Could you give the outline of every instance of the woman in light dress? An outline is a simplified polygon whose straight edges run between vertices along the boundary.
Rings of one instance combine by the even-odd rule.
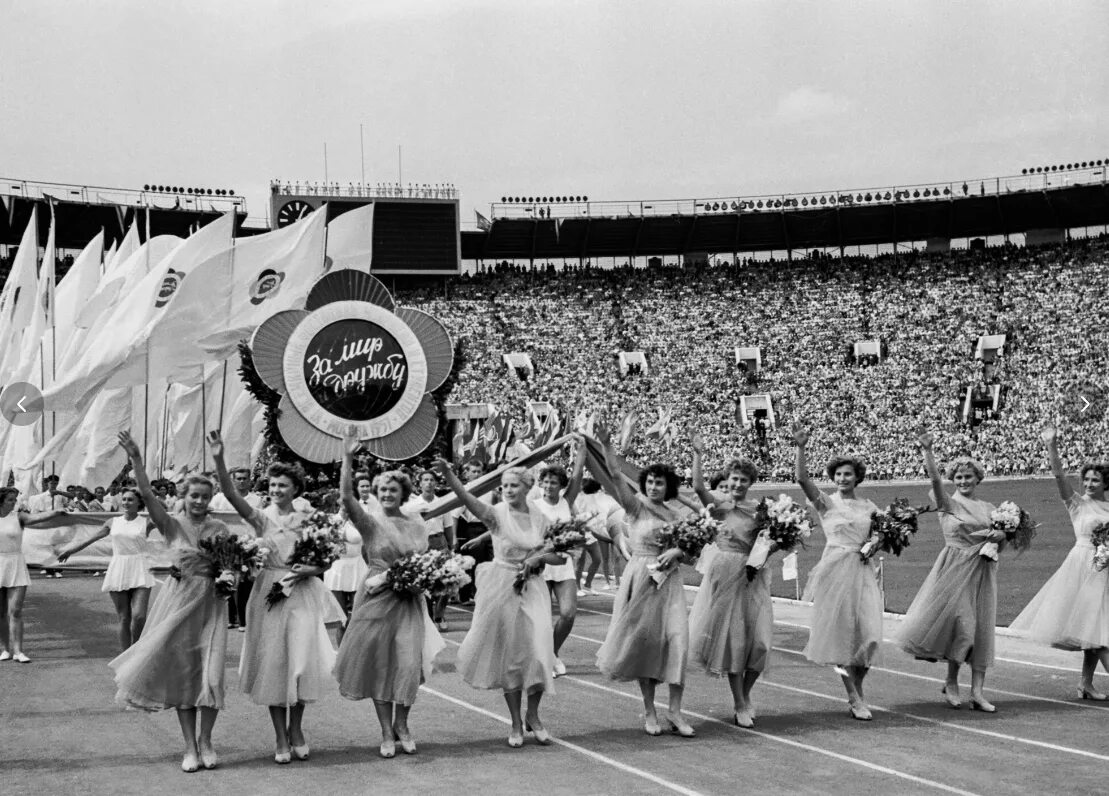
[[[919,438],[932,488],[932,495],[940,514],[939,522],[946,543],[904,617],[898,639],[902,649],[920,659],[947,661],[947,675],[943,693],[949,705],[956,709],[961,705],[958,676],[961,665],[968,662],[972,671],[970,703],[973,709],[991,713],[997,709],[983,695],[986,671],[994,662],[997,591],[997,559],[981,555],[984,544],[1004,542],[1004,532],[990,530],[993,504],[974,498],[975,489],[985,476],[981,466],[967,458],[957,459],[949,468],[948,475],[956,489],[950,496],[943,490],[943,479],[933,455],[931,434],[924,432]]]
[[[493,548],[493,561],[480,563],[474,576],[477,582],[476,600],[471,626],[458,651],[458,670],[465,682],[476,688],[502,690],[511,717],[510,748],[523,746],[525,726],[543,746],[551,743],[551,737],[540,721],[539,708],[544,693],[553,692],[554,651],[550,593],[540,575],[544,566],[564,564],[565,556],[543,553],[543,532],[549,520],[527,496],[533,483],[530,471],[520,467],[506,469],[501,477],[502,502],[492,506],[470,494],[446,461],[439,459],[435,466],[446,483],[460,498],[468,510],[490,530]],[[521,716],[522,694],[527,693],[525,714]],[[525,579],[519,591],[514,585],[518,576]]]
[[[756,518],[759,501],[748,497],[748,490],[758,478],[758,468],[747,459],[733,459],[724,468],[725,479],[719,491],[706,490],[703,474],[704,442],[699,434],[692,438],[693,455],[692,478],[694,488],[703,503],[722,524],[717,540],[717,551],[706,569],[690,614],[690,646],[692,659],[712,674],[727,676],[733,698],[734,720],[738,727],[754,727],[755,711],[750,692],[758,678],[768,668],[773,634],[773,612],[770,591],[770,567],[763,567],[752,581],[746,575],[747,560],[758,533]]]
[[[810,479],[806,453],[810,434],[799,424],[794,424],[792,431],[796,448],[796,477],[826,538],[826,544],[820,560],[811,572],[803,598],[813,602],[811,632],[804,654],[810,661],[835,667],[847,692],[850,715],[856,720],[871,721],[872,715],[864,696],[863,682],[879,651],[882,638],[883,601],[873,560],[863,561],[859,553],[869,534],[871,515],[879,509],[871,500],[856,497],[856,487],[865,479],[866,467],[860,459],[846,456],[833,457],[825,469],[837,489],[831,494],[822,494]]]
[[[119,636],[121,649],[125,650],[139,639],[146,621],[150,594],[155,581],[150,571],[147,540],[150,532],[155,526],[150,519],[137,515],[144,507],[137,489],[125,487],[120,494],[122,516],[113,517],[94,535],[81,543],[71,545],[58,554],[58,561],[63,564],[73,555],[105,537],[111,537],[112,555],[101,590],[108,593],[113,602],[119,621]]]
[[[350,514],[344,506],[338,506],[338,514],[344,521],[342,528],[346,547],[341,556],[326,570],[323,579],[324,586],[330,591],[342,608],[348,621],[357,595],[370,571],[363,556],[362,538],[354,524],[349,520]],[[341,624],[337,629],[337,640],[340,645],[346,628]]]
[[[29,663],[30,659],[25,653],[22,646],[24,631],[22,612],[27,588],[31,581],[22,550],[22,544],[24,529],[65,513],[60,509],[33,514],[17,511],[19,490],[10,487],[0,488],[0,662],[11,660],[21,663]]]
[[[382,732],[381,757],[394,758],[397,741],[406,755],[418,752],[407,722],[421,683],[430,675],[433,658],[445,646],[431,622],[424,595],[395,592],[386,582],[386,573],[392,563],[410,553],[422,553],[428,549],[428,527],[418,515],[406,513],[401,509],[413,491],[409,476],[394,470],[380,475],[377,492],[381,513],[368,513],[355,497],[351,480],[353,455],[360,445],[357,439],[347,438],[340,481],[342,502],[360,536],[357,543],[369,561],[370,578],[358,592],[347,630],[339,649],[334,671],[342,696],[352,700],[372,699]]]
[[[224,706],[224,673],[227,641],[226,604],[216,593],[212,571],[203,571],[195,555],[199,541],[229,530],[223,523],[210,517],[207,509],[214,491],[208,479],[196,475],[186,480],[183,509],[175,515],[169,514],[156,496],[144,468],[140,450],[127,431],[119,433],[120,443],[130,458],[139,494],[148,507],[150,516],[170,547],[177,570],[156,596],[142,636],[108,665],[115,671],[116,701],[123,706],[151,711],[176,709],[186,748],[181,767],[186,773],[215,768],[218,760],[210,738],[219,710]]]
[[[218,431],[209,432],[208,440],[222,489],[235,510],[258,534],[268,551],[262,571],[256,576],[247,607],[247,626],[239,666],[240,688],[254,703],[268,707],[275,734],[274,762],[281,764],[308,759],[310,750],[302,726],[306,704],[320,700],[328,687],[335,656],[326,625],[343,622],[345,614],[319,577],[326,569],[288,561],[311,513],[294,509],[294,500],[304,491],[305,477],[301,466],[275,462],[268,469],[270,504],[264,509],[255,509],[240,495],[230,477],[223,456],[223,444]],[[271,607],[266,600],[273,587],[283,581],[292,585],[287,597]]]
[[[682,512],[667,504],[678,496],[679,478],[672,468],[659,464],[650,465],[640,473],[638,494],[623,482],[607,430],[600,429],[596,438],[604,444],[608,472],[616,473],[614,496],[626,512],[630,558],[614,601],[612,617],[605,640],[597,655],[597,664],[602,673],[615,680],[638,682],[645,712],[644,732],[655,737],[662,734],[655,706],[656,687],[665,682],[669,691],[667,723],[669,729],[683,737],[692,738],[696,733],[681,714],[689,647],[688,619],[681,573],[678,566],[685,556],[678,548],[662,549],[658,536],[662,528],[680,519]]]
[[[580,490],[585,457],[585,444],[579,444],[573,471],[569,476],[560,465],[549,465],[542,468],[537,479],[538,493],[532,495],[534,504],[544,515],[551,524],[572,519],[574,514],[573,508]],[[554,623],[553,636],[555,655],[554,673],[556,677],[566,674],[566,667],[558,656],[561,647],[572,631],[577,613],[577,597],[578,585],[575,556],[581,554],[580,550],[566,557],[564,563],[549,565],[544,568],[543,575],[558,605],[558,616]]]
[[[1066,477],[1058,449],[1058,434],[1054,427],[1048,426],[1042,434],[1060,495],[1069,513],[1076,542],[1058,569],[1011,624],[1009,629],[1061,649],[1083,652],[1083,660],[1078,697],[1104,702],[1109,696],[1095,688],[1093,679],[1099,662],[1109,673],[1109,569],[1097,570],[1093,564],[1094,548],[1090,539],[1095,526],[1109,521],[1109,503],[1106,499],[1106,490],[1109,485],[1109,465],[1087,463],[1081,470],[1082,492],[1077,494]]]

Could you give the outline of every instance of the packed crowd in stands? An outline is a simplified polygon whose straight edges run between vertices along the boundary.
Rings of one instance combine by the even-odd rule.
[[[1047,474],[1047,466],[1036,431],[1047,419],[1068,425],[1064,464],[1073,470],[1087,460],[1104,458],[1109,421],[1103,409],[1083,414],[1080,394],[1109,393],[1109,243],[1086,239],[1061,246],[978,250],[696,267],[525,269],[505,265],[452,283],[447,298],[427,292],[400,292],[399,299],[437,315],[460,341],[465,362],[449,402],[491,402],[523,423],[529,401],[550,401],[575,416],[584,409],[614,427],[632,410],[639,416],[641,430],[656,419],[659,407],[672,409],[677,434],[672,448],[638,434],[632,459],[642,462],[664,460],[688,468],[690,435],[700,430],[708,444],[707,465],[717,466],[738,453],[756,460],[767,478],[787,481],[793,464],[787,425],[797,419],[813,429],[812,466],[836,452],[854,452],[866,458],[873,478],[892,479],[924,477],[914,436],[922,422],[938,436],[937,455],[947,460],[961,453],[976,457],[992,475]],[[743,394],[770,394],[777,426],[764,435],[745,432],[737,422],[737,400]],[[1002,385],[1004,405],[973,429],[963,421],[966,388],[984,383]],[[856,341],[880,339],[884,355],[876,364],[850,363],[844,354]],[[1007,334],[1004,351],[990,367],[974,357],[980,334]],[[645,352],[648,372],[621,378],[616,361],[619,350]],[[736,346],[761,347],[761,371],[749,375],[735,365]],[[528,352],[535,370],[524,379],[504,364],[503,353]]]

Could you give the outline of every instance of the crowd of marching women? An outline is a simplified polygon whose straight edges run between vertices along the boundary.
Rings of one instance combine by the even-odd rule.
[[[157,498],[138,447],[125,432],[119,437],[133,467],[134,485],[121,490],[121,514],[104,526],[115,552],[105,584],[118,606],[138,592],[146,621],[120,628],[123,652],[111,662],[120,705],[147,710],[176,709],[185,741],[184,772],[218,766],[212,733],[224,699],[229,609],[246,569],[254,575],[244,609],[245,630],[238,672],[239,688],[272,719],[276,764],[310,758],[304,713],[331,688],[350,700],[371,700],[381,729],[380,756],[418,752],[410,717],[421,685],[434,675],[443,602],[468,584],[471,561],[452,552],[455,546],[479,559],[471,623],[458,651],[457,670],[468,685],[502,693],[511,719],[510,748],[553,742],[539,711],[562,669],[557,652],[573,627],[580,560],[598,539],[614,546],[625,563],[597,667],[607,677],[637,683],[643,695],[644,733],[697,736],[682,712],[683,691],[692,669],[727,678],[735,724],[752,728],[758,719],[754,688],[770,659],[773,625],[767,559],[821,530],[825,549],[805,588],[814,608],[805,656],[841,677],[851,718],[871,721],[864,683],[883,639],[882,603],[873,553],[898,554],[921,511],[898,500],[883,510],[858,493],[869,463],[848,453],[812,461],[823,427],[794,423],[789,432],[796,477],[808,501],[803,507],[785,496],[756,500],[748,494],[760,471],[748,458],[732,458],[706,483],[707,434],[690,437],[693,498],[681,491],[673,460],[638,469],[619,456],[603,424],[594,437],[575,435],[572,472],[552,463],[502,469],[495,500],[484,495],[471,467],[460,477],[444,459],[417,479],[391,469],[372,479],[354,469],[359,440],[346,439],[337,502],[321,511],[301,502],[306,480],[299,465],[270,464],[266,506],[249,496],[246,477],[228,472],[218,431],[208,435],[222,501],[241,517],[244,529],[234,534],[211,513],[216,486],[202,474],[186,478],[180,502],[172,511]],[[906,654],[947,665],[943,698],[951,707],[996,712],[982,690],[994,659],[997,571],[1008,549],[1025,549],[1036,530],[1026,511],[1008,500],[997,507],[975,496],[984,468],[971,457],[936,458],[934,435],[920,428],[915,437],[946,543],[902,622],[896,641]],[[1071,518],[1075,542],[1065,561],[1011,625],[1015,631],[1046,644],[1082,653],[1077,697],[1106,701],[1092,681],[1098,663],[1109,672],[1109,466],[1083,464],[1077,489],[1065,473],[1059,431],[1048,425],[1039,442]],[[24,660],[20,611],[29,581],[19,548],[23,532],[65,510],[19,511],[14,489],[0,489],[0,590],[5,607],[1,660]],[[139,560],[142,539],[156,527],[173,551],[174,567],[145,613],[152,579]],[[689,610],[679,565],[697,560],[705,575]],[[440,478],[462,504],[452,524],[434,493]],[[819,466],[833,486],[822,492],[810,475]],[[959,691],[962,666],[971,668],[969,697]],[[667,709],[660,717],[655,698],[665,685]],[[328,629],[343,627],[336,647]]]

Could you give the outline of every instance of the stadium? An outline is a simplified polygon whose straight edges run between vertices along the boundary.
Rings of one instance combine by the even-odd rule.
[[[594,169],[534,167],[560,150],[556,139],[495,174],[473,144],[440,174],[343,180],[294,156],[263,166],[301,179],[227,168],[228,178],[137,180],[135,165],[29,171],[36,164],[0,158],[0,531],[18,525],[16,548],[30,585],[5,587],[0,714],[13,733],[0,755],[0,788],[29,793],[360,791],[372,786],[413,793],[1102,793],[1109,703],[1104,645],[1050,642],[1026,630],[1045,583],[1057,583],[1078,546],[1074,502],[1109,459],[1109,167],[1099,131],[1031,145],[1015,164],[986,151],[868,170],[865,144],[854,148],[859,180],[832,167],[706,179],[705,194],[675,165],[698,148],[686,141],[660,166],[657,183],[600,144]],[[298,638],[282,629],[293,661],[319,654],[327,686],[278,709],[245,683],[276,649],[256,629],[290,607],[248,590],[216,600],[225,693],[210,707],[123,699],[127,664],[169,621],[164,607],[200,578],[181,566],[191,492],[202,481],[212,502],[210,521],[266,544],[291,529],[261,516],[287,499],[279,493],[286,462],[305,512],[301,538],[324,513],[349,526],[362,568],[342,617]],[[679,481],[664,530],[788,495],[813,517],[814,535],[745,580],[765,585],[772,622],[753,702],[692,650],[674,679],[612,674],[607,658],[644,556],[623,489],[648,504],[650,479],[661,462]],[[560,472],[568,514],[546,524],[594,517],[574,501],[583,475],[619,506],[568,577],[543,587],[555,675],[544,673],[543,725],[526,686],[528,705],[522,742],[520,690],[476,684],[475,642],[503,548],[513,478],[536,482],[529,502]],[[402,713],[402,699],[354,696],[347,671],[401,670],[401,655],[348,662],[379,573],[381,538],[416,521],[427,539],[443,533],[448,553],[493,534],[476,598],[416,591],[422,667]],[[983,690],[979,634],[962,659],[907,651],[903,638],[951,547],[960,468],[977,469],[974,498],[990,508],[1011,501],[1027,514],[1031,543],[1008,536],[973,600],[991,600],[988,677]],[[887,517],[900,500],[924,510],[903,548],[862,557],[882,605],[873,654],[865,664],[820,660],[812,652],[822,610],[820,578],[833,547],[824,501],[858,499]],[[354,358],[343,322],[383,328],[386,353],[412,367],[370,396],[378,408],[321,400],[308,355]],[[120,554],[112,517],[135,521],[120,495],[134,494],[143,518],[149,619],[132,620],[106,579]],[[651,595],[671,589],[694,631],[723,535],[666,576],[657,562]],[[847,124],[840,110],[776,112],[792,127]],[[492,98],[504,129],[487,132],[493,149],[512,140],[516,117]],[[412,20],[344,10],[353,28]],[[389,485],[427,506],[393,514]],[[259,584],[289,561],[253,563]],[[728,484],[747,465],[752,476],[738,494]],[[528,557],[514,587],[526,601]],[[191,631],[162,635],[162,654]],[[854,484],[845,493],[839,471],[850,463]]]

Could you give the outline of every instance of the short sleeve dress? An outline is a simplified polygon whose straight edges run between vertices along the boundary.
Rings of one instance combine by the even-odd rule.
[[[111,521],[109,535],[112,547],[112,556],[105,574],[101,590],[105,592],[114,591],[126,591],[137,588],[152,588],[155,582],[149,568],[147,532],[148,518],[138,514],[135,519],[129,521],[123,516],[114,517]]]
[[[971,534],[990,528],[993,505],[984,501],[968,499],[957,492],[949,496],[950,512],[941,513],[939,521],[945,540],[945,545],[905,615],[898,638],[901,648],[918,658],[970,664],[973,669],[982,671],[994,664],[994,654],[997,596],[997,561],[979,554],[988,540]]]
[[[187,515],[181,513],[170,517],[176,527],[170,547],[177,570],[157,592],[140,639],[108,664],[115,672],[116,702],[124,706],[152,711],[174,708],[187,709],[201,707],[220,709],[224,704],[224,675],[227,641],[227,604],[215,593],[214,573],[200,565],[194,554],[200,540],[229,530],[225,524],[210,517],[195,525]]]
[[[689,617],[691,654],[693,661],[715,675],[740,674],[746,671],[765,672],[768,667],[773,634],[773,614],[770,590],[770,567],[763,567],[751,582],[746,575],[747,559],[758,532],[755,516],[759,501],[749,499],[738,504],[729,500],[718,504],[722,527],[716,541],[717,549],[705,572]]]
[[[274,503],[264,509],[253,513],[247,521],[257,530],[269,552],[262,571],[256,577],[247,606],[247,626],[239,666],[240,689],[256,704],[271,706],[290,706],[319,700],[330,682],[330,675],[335,659],[335,652],[327,633],[326,624],[343,622],[346,617],[341,607],[318,577],[310,577],[298,581],[287,598],[270,607],[265,600],[273,586],[289,573],[288,561],[300,536],[300,529],[310,515],[297,511],[281,514]]]
[[[826,538],[826,544],[820,560],[811,572],[805,590],[804,599],[813,601],[812,624],[809,640],[803,652],[810,661],[821,664],[868,667],[876,660],[882,638],[883,601],[873,560],[864,562],[859,553],[869,534],[870,517],[879,508],[869,499],[845,499],[838,493],[822,495],[819,501],[810,505]]]
[[[323,581],[326,588],[334,592],[358,592],[367,577],[369,571],[363,556],[361,535],[349,520],[342,528],[347,547],[341,557],[334,562],[325,573]]]
[[[677,685],[684,684],[689,648],[688,616],[682,579],[677,566],[672,567],[663,581],[657,584],[648,568],[662,552],[658,539],[661,528],[679,519],[679,513],[667,506],[648,503],[646,499],[636,495],[637,504],[629,514],[629,544],[632,553],[614,601],[613,614],[605,640],[596,657],[599,670],[612,679],[624,681],[647,679]]]
[[[420,684],[430,675],[433,659],[445,645],[430,619],[423,594],[399,593],[387,587],[368,596],[363,588],[357,591],[353,611],[339,649],[334,671],[342,696],[354,700],[367,699],[410,705],[414,704]],[[428,550],[428,527],[419,517],[374,515],[372,530],[364,546],[371,576],[382,573],[396,560],[410,553],[419,553]]]
[[[1075,536],[1075,543],[1058,569],[1010,625],[1010,630],[1065,650],[1082,650],[1109,647],[1109,569],[1098,571],[1093,566],[1094,547],[1090,536],[1098,524],[1109,521],[1109,501],[1097,501],[1086,495],[1075,493],[1066,503]]]
[[[553,670],[555,662],[550,594],[545,581],[539,576],[530,577],[520,593],[515,590],[514,583],[522,562],[534,551],[541,547],[547,518],[530,500],[527,516],[512,511],[505,502],[492,507],[494,518],[489,526],[494,554],[493,560],[479,564],[475,574],[477,588],[475,608],[471,626],[458,651],[458,670],[465,682],[476,688],[501,690],[507,692],[553,692]]]
[[[0,588],[11,588],[24,587],[30,585],[30,579],[22,548],[24,530],[17,511],[14,510],[0,519]]]
[[[565,498],[560,497],[558,502],[552,505],[541,497],[534,500],[535,507],[542,512],[549,524],[571,520],[573,516],[572,509]],[[573,554],[566,554],[564,563],[558,564],[547,564],[544,568],[542,575],[543,579],[549,582],[554,583],[570,580],[576,580],[575,564]]]

